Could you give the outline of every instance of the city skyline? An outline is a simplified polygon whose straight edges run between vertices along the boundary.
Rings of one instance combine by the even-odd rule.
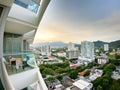
[[[119,6],[120,1],[118,0],[99,0],[101,1],[95,0],[90,0],[92,1],[86,0],[79,0],[73,1],[75,0],[69,0],[69,2],[66,0],[52,0],[50,3],[48,8],[47,9],[39,27],[36,34],[34,42],[35,43],[42,41],[58,41],[67,42],[67,43],[71,41],[72,42],[78,43],[85,40],[90,41],[94,41],[101,40],[107,42],[115,41],[120,39],[119,33],[120,35],[120,17],[119,19],[120,13],[120,4]]]

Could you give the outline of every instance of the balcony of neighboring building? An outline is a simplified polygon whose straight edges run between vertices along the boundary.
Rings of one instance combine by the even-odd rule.
[[[40,0],[37,1],[39,2],[37,2],[34,0],[15,0],[12,6],[8,16],[8,21],[10,19],[14,19],[19,21],[20,19],[20,21],[28,23],[32,25],[38,26],[38,22],[39,16],[38,15],[40,7]]]
[[[34,67],[33,62],[26,63],[29,65],[27,67],[21,68],[21,65],[18,69],[16,66],[12,68],[11,66],[13,65],[8,66],[10,65],[6,63],[5,59],[3,60],[4,62],[4,64],[7,70],[8,76],[11,82],[11,83],[15,89],[16,90],[48,90],[44,81],[42,77],[38,67]],[[15,60],[21,61],[22,59],[20,58],[16,58],[21,56],[20,55],[24,56],[23,59],[24,61],[26,55],[29,56],[32,60],[33,59],[33,55],[31,53],[27,54],[29,53],[27,52],[25,56],[25,52],[24,55],[22,52],[18,57],[18,53],[17,55],[14,55],[14,59],[11,60],[17,59]],[[4,58],[6,58],[8,57],[4,55]]]
[[[6,63],[5,63],[8,74],[9,75],[11,75],[23,72],[29,70],[33,69],[37,67],[35,59],[34,54],[29,52],[19,52],[21,53],[9,54],[4,54],[4,58],[6,61]]]

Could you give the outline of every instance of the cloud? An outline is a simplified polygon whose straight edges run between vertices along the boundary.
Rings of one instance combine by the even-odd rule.
[[[34,41],[62,41],[67,42],[71,41],[74,42],[78,42],[78,43],[84,40],[93,41],[97,40],[110,41],[118,39],[120,39],[120,12],[115,12],[117,13],[113,13],[110,15],[100,19],[95,22],[83,22],[82,24],[82,21],[76,22],[71,21],[70,23],[70,21],[66,21],[60,22],[59,21],[49,22],[46,21],[42,22],[37,32],[35,39],[37,39]]]

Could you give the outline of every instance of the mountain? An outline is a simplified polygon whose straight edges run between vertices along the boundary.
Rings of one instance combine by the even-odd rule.
[[[104,44],[108,43],[106,42],[105,42],[98,40],[99,41],[95,41],[93,42],[95,47],[99,48],[103,48]]]
[[[105,42],[98,40],[99,41],[95,41],[93,42],[95,47],[98,48],[103,48],[104,46],[104,44],[109,44],[109,47],[112,48],[120,48],[120,40],[115,41],[108,43],[109,42]],[[47,44],[51,46],[52,47],[59,47],[57,48],[62,47],[67,47],[67,43],[62,42],[58,41],[59,42],[49,42],[39,43],[32,45],[35,47],[39,47],[43,45],[47,45]],[[75,44],[76,47],[80,47],[80,44]]]
[[[62,42],[51,42],[50,45],[53,46],[62,47],[66,47],[68,45],[66,43]]]
[[[109,43],[110,48],[120,48],[120,40],[115,41]]]
[[[66,43],[62,42],[58,42],[60,41],[56,42],[44,42],[31,45],[34,47],[40,47],[44,45],[50,45],[52,47],[66,47],[68,45]]]
[[[103,48],[104,44],[109,44],[109,48],[120,48],[120,40],[117,40],[109,43],[107,42],[100,41],[98,40],[99,41],[94,41],[94,43],[95,47],[99,48]]]

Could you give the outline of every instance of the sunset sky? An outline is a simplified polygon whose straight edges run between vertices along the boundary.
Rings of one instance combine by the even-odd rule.
[[[119,40],[120,38],[120,0],[51,0],[51,1],[43,17],[36,34],[35,38],[34,43],[46,41],[55,41],[72,42],[79,43],[84,40],[90,41],[94,41],[99,40],[110,42],[110,41]]]

